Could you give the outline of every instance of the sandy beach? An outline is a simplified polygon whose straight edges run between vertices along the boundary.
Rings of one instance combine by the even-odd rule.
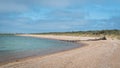
[[[20,35],[23,36],[28,36],[40,38],[45,38],[61,40],[83,40],[81,41],[76,42],[78,43],[82,43],[86,44],[86,46],[79,48],[67,51],[62,52],[49,55],[41,57],[32,58],[20,61],[18,61],[10,63],[3,65],[0,66],[0,68],[120,68],[120,45],[119,47],[120,43],[120,40],[113,40],[109,39],[107,40],[91,41],[86,41],[84,40],[92,39],[96,39],[99,37],[84,37],[70,36],[48,35]]]

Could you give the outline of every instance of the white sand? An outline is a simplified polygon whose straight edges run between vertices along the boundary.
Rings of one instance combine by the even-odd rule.
[[[84,43],[88,45],[89,46],[87,46],[80,48],[68,51],[58,53],[42,57],[43,58],[38,57],[24,60],[24,61],[13,62],[5,65],[0,66],[0,68],[120,68],[120,40],[104,40],[102,41],[82,41],[82,43]],[[36,37],[49,38],[53,39],[68,40],[79,40],[77,39],[85,40],[90,39],[93,37],[86,38],[88,37],[81,37],[77,38],[79,37],[65,36],[61,36],[45,35],[40,35],[38,36],[33,36]]]

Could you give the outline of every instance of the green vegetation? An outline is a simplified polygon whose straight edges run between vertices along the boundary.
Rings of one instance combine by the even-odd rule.
[[[3,33],[5,34],[1,33],[0,36],[12,36],[16,34],[11,34]]]
[[[65,32],[56,32],[42,33],[31,33],[29,34],[33,34],[37,35],[35,34],[40,35],[40,34],[49,35],[61,35],[74,36],[81,36],[85,37],[83,36],[88,37],[86,36],[91,37],[91,36],[94,37],[105,37],[115,39],[119,39],[120,41],[120,30],[98,30],[94,31],[79,31]],[[4,33],[1,33],[0,36],[5,36],[3,35],[7,36],[5,35],[12,36],[18,34],[25,34],[23,33],[6,33],[8,34]]]
[[[57,32],[43,33],[33,33],[36,34],[44,34],[48,35],[46,34],[53,35],[65,35],[69,36],[67,35],[72,36],[90,36],[97,37],[101,37],[105,36],[106,37],[113,38],[120,39],[120,30],[97,30],[95,31],[77,31],[73,32],[75,31],[71,32]]]
[[[0,36],[14,36],[18,34],[24,34],[22,33],[0,33]]]

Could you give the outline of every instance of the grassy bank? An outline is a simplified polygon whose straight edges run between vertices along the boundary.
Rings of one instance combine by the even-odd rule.
[[[106,37],[116,39],[120,39],[120,30],[97,30],[95,31],[80,31],[66,32],[57,32],[43,33],[31,33],[34,34],[39,34],[37,35],[42,34],[44,34],[49,35],[47,34],[52,35],[61,35],[74,36],[86,36],[99,37],[105,36]]]
[[[65,32],[55,32],[41,33],[31,33],[29,34],[42,35],[40,34],[49,35],[61,35],[72,36],[76,36],[89,37],[101,37],[106,36],[104,37],[115,39],[119,39],[120,41],[120,30],[97,30],[95,31],[79,31]],[[5,36],[3,35],[7,36],[5,35],[11,36],[19,34],[25,34],[23,33],[1,33],[0,36]]]

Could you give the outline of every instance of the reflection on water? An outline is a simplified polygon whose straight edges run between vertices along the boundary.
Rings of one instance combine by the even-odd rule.
[[[0,36],[0,62],[3,62],[15,59],[22,58],[30,56],[40,55],[44,55],[52,53],[61,51],[73,48],[79,47],[80,45],[74,43],[66,42],[62,41],[54,40],[39,38],[26,37],[14,36]]]

